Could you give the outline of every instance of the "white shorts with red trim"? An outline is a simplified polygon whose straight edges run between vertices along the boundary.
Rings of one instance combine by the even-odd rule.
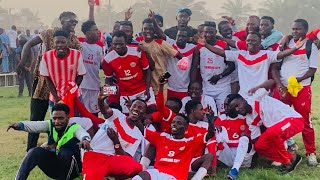
[[[155,96],[152,88],[150,87],[149,91],[150,93],[150,99],[146,102],[148,106],[155,105],[156,103]],[[146,98],[145,93],[144,95],[145,91],[139,93],[134,95],[128,96],[130,99],[132,101],[136,99],[140,99],[145,100]],[[123,99],[128,97],[126,96],[120,96],[120,104],[122,108],[122,112],[125,113],[129,113],[129,109],[127,108],[125,104],[125,99]]]
[[[171,175],[164,173],[160,172],[156,169],[147,169],[146,172],[148,173],[151,180],[177,180],[176,178]]]

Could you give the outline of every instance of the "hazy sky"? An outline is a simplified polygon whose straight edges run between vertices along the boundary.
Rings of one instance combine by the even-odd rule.
[[[40,19],[46,24],[50,26],[54,18],[58,17],[61,12],[65,10],[69,10],[75,12],[80,19],[88,17],[88,9],[87,0],[2,0],[1,5],[4,8],[12,8],[13,13],[21,8],[29,8],[34,11],[39,13]],[[204,0],[207,4],[207,9],[211,12],[213,16],[220,12],[219,9],[221,5],[224,1],[222,0]],[[111,0],[112,6],[119,10],[130,7],[136,0]],[[245,3],[249,2],[256,5],[263,0],[244,0]],[[109,0],[100,0],[103,5],[109,2]],[[182,1],[188,1],[184,0]]]

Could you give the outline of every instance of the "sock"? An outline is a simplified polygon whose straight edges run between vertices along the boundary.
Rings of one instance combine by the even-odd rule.
[[[191,179],[192,180],[202,180],[205,176],[207,173],[207,169],[203,168],[205,167],[200,167],[196,173]]]
[[[241,138],[240,136],[239,143],[237,149],[236,155],[233,165],[232,169],[235,168],[239,171],[239,167],[240,168],[242,163],[243,163],[244,158],[248,150],[249,141],[248,137],[244,136],[242,136]]]
[[[149,158],[145,157],[142,157],[140,161],[141,166],[142,164],[143,170],[146,170],[149,166],[151,162]]]
[[[144,180],[138,175],[137,175],[133,177],[132,180]]]

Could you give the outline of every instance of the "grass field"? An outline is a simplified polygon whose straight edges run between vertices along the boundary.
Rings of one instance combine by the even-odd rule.
[[[10,123],[22,120],[27,120],[30,114],[29,109],[30,98],[24,92],[24,97],[19,98],[17,97],[18,91],[18,87],[1,87],[0,90],[0,179],[6,179],[10,180],[14,179],[17,170],[26,152],[27,133],[10,130],[9,132],[6,132],[6,128]],[[303,161],[294,172],[284,175],[279,175],[276,170],[270,167],[265,167],[259,166],[254,169],[242,169],[240,172],[239,180],[300,180],[304,179],[309,180],[320,180],[320,172],[318,167],[309,167],[306,165],[305,154]],[[313,102],[312,117],[316,132],[316,140],[320,135],[320,130],[318,130],[320,123],[319,119],[320,115],[320,85],[318,81],[320,78],[318,73],[313,85]],[[37,180],[48,179],[39,169],[34,169],[28,178]],[[213,179],[225,179],[225,176],[229,169],[227,168],[218,168],[218,177]],[[301,140],[301,134],[298,134],[295,138],[299,146],[299,153],[304,155],[304,147]],[[42,134],[38,144],[42,144],[46,139],[46,135]],[[317,144],[317,149],[320,150],[320,142],[318,139]]]

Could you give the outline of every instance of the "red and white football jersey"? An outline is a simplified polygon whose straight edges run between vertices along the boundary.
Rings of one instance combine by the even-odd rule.
[[[146,86],[143,74],[143,70],[149,69],[149,64],[145,52],[139,52],[136,47],[131,47],[127,46],[127,52],[124,56],[120,56],[115,50],[110,51],[105,57],[103,62],[103,66],[104,74],[108,77],[112,77],[113,74],[115,74],[119,88],[121,96],[131,96],[142,92],[146,90]]]
[[[313,42],[310,57],[308,60],[306,53],[306,42],[303,46],[292,54],[284,58],[281,68],[280,73],[280,78],[282,83],[286,86],[288,85],[288,78],[291,76],[297,77],[301,77],[306,74],[306,73],[309,69],[310,68],[317,68],[318,66],[318,50],[315,44]],[[311,84],[311,78],[309,78],[302,81],[301,82],[303,86],[306,86]],[[294,39],[291,39],[288,45],[288,48],[293,48],[295,47],[295,43]]]
[[[61,100],[63,98],[66,92],[67,88],[67,84],[70,80],[71,81],[75,82],[77,75],[84,75],[86,74],[86,70],[84,65],[82,56],[80,51],[73,49],[69,49],[69,53],[66,57],[62,58],[58,58],[56,55],[56,50],[51,50],[44,53],[40,62],[40,68],[39,66],[40,74],[40,75],[48,77],[50,77],[56,89],[57,93]],[[50,92],[50,97],[49,99],[54,102],[55,102],[55,100],[52,94]]]
[[[271,63],[275,62],[279,62],[282,60],[277,60],[277,55],[279,52],[277,51],[261,50],[256,53],[257,54],[252,54],[248,51],[238,50],[240,51],[232,51],[226,50],[225,53],[228,61],[238,61],[238,70],[240,89],[239,93],[245,98],[249,97],[248,96],[248,91],[252,88],[268,80],[268,71]]]
[[[188,90],[188,86],[190,82],[190,73],[192,61],[192,57],[195,46],[196,45],[187,43],[185,48],[183,49],[179,48],[176,44],[176,40],[170,39],[168,36],[166,40],[169,44],[171,44],[173,48],[180,52],[184,57],[188,57],[189,63],[189,67],[185,70],[179,69],[177,65],[178,59],[174,57],[171,57],[167,62],[167,69],[171,76],[168,80],[168,89],[178,92],[187,92]]]
[[[308,33],[306,37],[313,41],[319,39],[320,39],[320,28],[316,29]]]
[[[190,163],[198,147],[202,146],[206,143],[205,138],[205,134],[195,137],[179,139],[175,139],[170,135],[166,133],[161,133],[146,129],[145,132],[145,138],[152,144],[156,147],[156,160],[154,166],[160,172],[165,173],[171,175],[180,180],[187,179]]]
[[[246,122],[248,125],[251,132],[251,139],[254,139],[261,135],[260,129],[260,126],[263,125],[267,128],[268,128],[284,120],[284,119],[293,117],[294,118],[301,118],[302,116],[294,110],[294,109],[280,101],[269,96],[268,97],[268,93],[269,92],[264,89],[258,89],[253,96],[249,96],[248,101],[247,99],[248,104],[252,107],[252,113],[245,116],[246,120]]]
[[[214,53],[210,51],[206,48],[205,47],[201,47],[199,48],[200,54],[200,72],[203,82],[203,93],[206,94],[211,94],[216,91],[219,90],[219,92],[227,86],[230,86],[231,79],[230,76],[226,76],[221,79],[215,84],[214,85],[209,82],[209,79],[213,77],[212,76],[221,74],[227,67],[226,63],[225,62],[225,58]],[[214,47],[222,49],[224,49],[227,47],[227,43],[223,41],[219,40],[218,40],[214,46]]]
[[[243,116],[239,115],[239,116],[235,118],[231,118],[226,115],[227,114],[222,114],[215,120],[214,124],[217,125],[224,126],[227,131],[228,135],[228,139],[229,139],[227,143],[229,146],[230,147],[237,147],[242,133],[244,132],[250,135],[250,133],[247,123],[246,125],[246,120]]]
[[[100,127],[98,131],[92,139],[90,143],[91,147],[95,153],[96,152],[102,153],[108,155],[115,155],[114,145],[111,139],[108,137],[107,132],[107,128],[109,127],[114,129],[119,135],[119,139],[121,146],[125,152],[129,154],[133,157],[135,154],[143,138],[143,136],[139,129],[136,126],[132,127],[128,122],[128,117],[123,114],[119,111],[115,109],[111,109],[113,110],[113,114],[110,118],[106,119],[104,123],[99,125],[101,126]]]

